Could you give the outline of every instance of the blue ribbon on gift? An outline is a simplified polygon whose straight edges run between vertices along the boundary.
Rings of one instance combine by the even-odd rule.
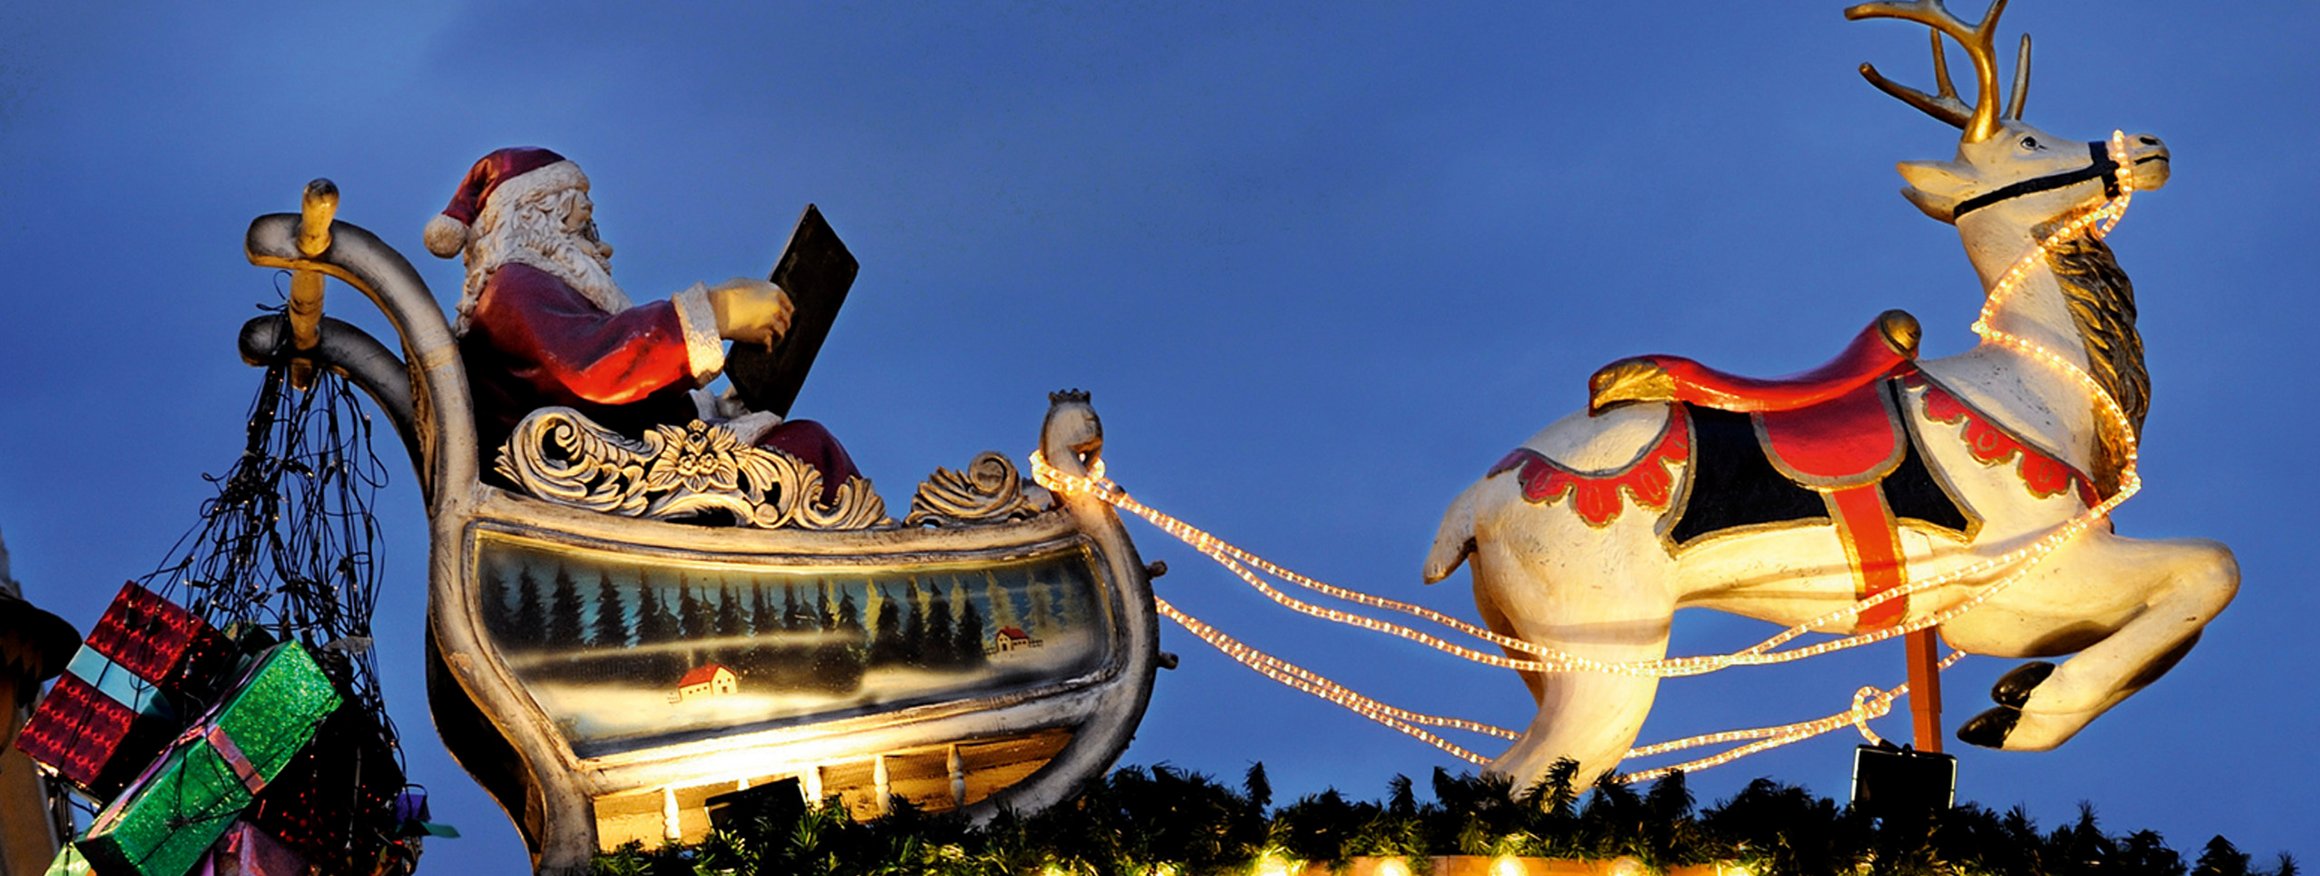
[[[68,664],[67,671],[90,685],[108,697],[125,705],[138,714],[168,717],[175,713],[154,682],[138,676],[90,647],[83,646]]]

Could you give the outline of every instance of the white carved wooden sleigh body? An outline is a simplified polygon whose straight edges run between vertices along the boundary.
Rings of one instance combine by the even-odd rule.
[[[395,422],[418,471],[430,524],[429,690],[443,741],[516,820],[543,871],[568,871],[623,840],[697,839],[707,828],[703,801],[717,794],[794,777],[812,796],[837,795],[859,810],[882,809],[890,793],[934,809],[1042,808],[1110,766],[1142,716],[1158,656],[1148,575],[1112,510],[1093,500],[1024,488],[1006,457],[984,453],[964,473],[939,470],[920,490],[904,523],[891,520],[866,482],[847,485],[832,504],[815,501],[813,470],[697,423],[642,436],[611,436],[563,408],[535,413],[503,452],[478,456],[468,385],[452,332],[432,294],[404,257],[360,227],[332,222],[337,192],[322,180],[310,185],[305,212],[255,219],[245,242],[251,263],[294,271],[292,312],[321,323],[308,329],[269,315],[244,327],[245,358],[295,355],[347,375],[370,392]],[[1046,459],[1073,471],[1096,462],[1102,429],[1083,392],[1054,393],[1039,445]],[[320,274],[352,284],[378,304],[400,336],[401,357],[348,325],[319,317]],[[481,465],[496,458],[503,479],[492,480]]]

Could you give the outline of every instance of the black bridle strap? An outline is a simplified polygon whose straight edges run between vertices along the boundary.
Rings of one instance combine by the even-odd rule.
[[[2117,197],[2120,192],[2116,175],[2119,165],[2110,157],[2107,142],[2095,141],[2087,144],[2092,163],[2086,167],[2053,175],[2023,180],[1969,199],[1959,204],[1952,212],[1952,221],[1976,209],[2020,196],[2064,187],[2099,178],[2104,184],[2106,197]]]

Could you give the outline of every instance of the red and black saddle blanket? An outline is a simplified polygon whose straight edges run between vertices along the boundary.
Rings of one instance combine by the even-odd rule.
[[[1969,539],[1976,525],[1965,507],[1928,468],[1920,438],[1908,427],[1902,391],[1906,381],[1923,380],[1913,373],[1868,382],[1834,397],[1793,409],[1747,413],[1677,402],[1660,439],[1631,465],[1614,472],[1578,472],[1521,448],[1493,467],[1492,474],[1518,470],[1526,499],[1540,504],[1571,496],[1573,509],[1594,526],[1607,525],[1628,501],[1663,512],[1657,530],[1672,553],[1721,535],[1802,526],[1833,526],[1847,553],[1861,598],[1867,598],[1908,581],[1898,531],[1903,522]],[[1906,612],[1906,599],[1892,598],[1864,610],[1859,626],[1872,629],[1897,623]],[[1672,464],[1684,464],[1683,484],[1674,483],[1667,470]]]
[[[1578,471],[1526,448],[1517,448],[1489,471],[1491,476],[1515,470],[1526,500],[1540,505],[1569,499],[1570,509],[1591,527],[1609,527],[1630,501],[1658,513],[1656,530],[1671,555],[1717,536],[1778,528],[1831,526],[1846,552],[1861,600],[1903,585],[1908,580],[1899,535],[1903,523],[1969,540],[1979,522],[1926,463],[1925,436],[1910,427],[1905,390],[1923,389],[1924,414],[1933,421],[1962,426],[1956,436],[1985,467],[2012,462],[2033,498],[2073,492],[2090,508],[2100,500],[2090,478],[1995,423],[1916,368],[1918,322],[1903,311],[1886,311],[1860,332],[1837,357],[1812,371],[1767,381],[1717,371],[1685,357],[1654,355],[1623,359],[1597,371],[1589,381],[1591,413],[1622,404],[1667,403],[1671,411],[1660,437],[1629,464],[1607,471]],[[1899,622],[1907,611],[1905,598],[1891,598],[1861,610],[1858,627],[1879,628]]]
[[[1825,525],[1836,527],[1855,575],[1857,597],[1866,598],[1906,583],[1907,575],[1898,533],[1903,521],[1966,539],[1975,527],[1964,506],[1926,466],[1924,449],[1903,415],[1902,377],[1875,382],[1819,404],[1793,410],[1743,414],[1685,404],[1694,436],[1690,486],[1667,522],[1664,535],[1677,550],[1724,533],[1780,526]],[[1891,626],[1906,613],[1906,599],[1894,598],[1865,609],[1858,624],[1863,628]]]

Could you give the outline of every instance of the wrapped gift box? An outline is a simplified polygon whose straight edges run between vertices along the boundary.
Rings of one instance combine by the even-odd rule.
[[[93,872],[87,860],[72,843],[68,842],[58,853],[45,872],[45,876],[93,876]]]
[[[109,800],[160,752],[183,726],[180,708],[213,692],[217,678],[229,670],[234,652],[225,638],[201,618],[131,581],[123,587],[68,665],[67,670],[21,731],[16,745],[68,783],[100,800]]]
[[[213,847],[201,867],[190,876],[302,876],[315,871],[314,866],[264,831],[245,821],[235,823]],[[325,869],[318,871],[324,873],[353,873],[358,871]]]
[[[138,713],[72,674],[60,677],[21,732],[17,744],[33,760],[54,770],[60,779],[99,800],[109,800],[172,739],[179,728],[175,722],[158,715]]]
[[[313,740],[258,794],[245,819],[327,873],[359,873],[374,870],[382,850],[396,838],[402,826],[395,800],[405,789],[405,776],[377,720],[351,703],[336,710],[319,728]]]
[[[183,876],[202,863],[203,857],[273,778],[308,744],[323,721],[343,702],[334,685],[301,645],[289,641],[264,652],[219,705],[197,722],[95,819],[76,844],[98,872],[110,876]]]

